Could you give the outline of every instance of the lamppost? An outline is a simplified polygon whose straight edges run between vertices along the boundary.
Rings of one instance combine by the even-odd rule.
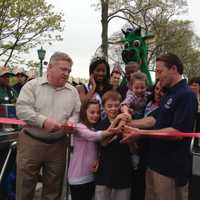
[[[41,48],[37,50],[39,61],[40,59],[40,71],[39,75],[42,76],[43,70],[43,61],[45,57],[46,51],[47,50],[44,50],[41,46]]]

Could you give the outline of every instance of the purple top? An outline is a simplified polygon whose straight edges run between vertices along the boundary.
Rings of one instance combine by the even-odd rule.
[[[96,132],[91,130],[84,125],[80,123],[78,123],[76,130],[78,131],[73,134],[73,139],[74,147],[73,152],[71,155],[68,173],[68,180],[69,184],[74,185],[76,185],[88,183],[94,181],[94,178],[92,170],[92,165],[97,159],[97,145],[95,142],[100,140],[102,137],[102,131],[98,131]]]
[[[143,115],[145,107],[146,104],[148,99],[147,98],[149,94],[149,92],[145,92],[144,96],[140,97],[139,95],[139,97],[134,94],[132,90],[131,92],[130,88],[127,92],[125,100],[120,104],[123,105],[127,105],[128,107],[133,109],[134,110],[134,114],[141,115]]]
[[[154,101],[150,101],[150,103],[149,101],[145,108],[144,115],[144,117],[149,116],[149,114],[150,114],[160,106],[155,103],[152,102]]]

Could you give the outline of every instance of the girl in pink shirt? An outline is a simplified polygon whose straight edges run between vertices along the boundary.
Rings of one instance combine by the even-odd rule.
[[[97,146],[96,142],[114,136],[112,135],[116,132],[115,128],[110,127],[104,131],[96,131],[95,133],[94,125],[99,121],[100,117],[100,105],[98,100],[94,99],[90,99],[82,104],[80,115],[80,122],[76,126],[73,140],[74,146],[70,161],[68,173],[68,180],[70,187],[71,194],[72,200],[78,200],[83,199],[88,200],[92,199],[94,192],[95,188],[94,177],[92,170],[92,166],[97,159]]]

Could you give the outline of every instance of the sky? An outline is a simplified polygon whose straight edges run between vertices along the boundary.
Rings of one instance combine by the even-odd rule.
[[[62,51],[68,53],[72,58],[74,62],[72,69],[72,76],[76,77],[87,78],[89,74],[88,70],[90,61],[96,50],[100,46],[101,40],[101,25],[100,10],[96,11],[91,5],[99,1],[97,0],[83,0],[79,1],[73,0],[74,1],[68,0],[45,0],[55,6],[55,10],[63,12],[65,21],[64,26],[64,32],[62,33],[63,41],[61,42],[54,42],[51,46],[47,45],[42,45],[46,50],[46,55],[45,60],[48,61],[51,55],[56,51]],[[200,36],[200,12],[199,14],[200,1],[196,0],[188,0],[189,13],[184,14],[183,19],[188,19],[193,21],[193,28],[196,34]],[[114,32],[119,31],[124,23],[124,21],[119,19],[118,20],[114,19],[109,25],[109,35]],[[37,52],[34,48],[32,51],[33,59],[37,60]]]

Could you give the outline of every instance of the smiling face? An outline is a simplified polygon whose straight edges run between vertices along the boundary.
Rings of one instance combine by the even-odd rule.
[[[27,78],[25,75],[21,74],[17,74],[16,76],[18,84],[19,83],[24,84],[26,82]]]
[[[120,73],[115,72],[113,73],[112,74],[110,80],[111,84],[114,86],[118,86],[119,84],[120,79],[121,75]]]
[[[93,125],[97,123],[100,117],[100,108],[99,104],[90,104],[87,109],[86,112],[87,119],[90,125]]]
[[[99,82],[103,82],[105,80],[107,72],[106,69],[106,65],[103,63],[99,63],[101,64],[98,64],[96,68],[95,68],[93,72],[95,81]]]
[[[144,96],[146,91],[147,87],[145,80],[135,80],[135,82],[134,80],[131,88],[135,95],[139,97],[140,96]]]
[[[174,83],[173,77],[174,75],[174,67],[168,68],[165,63],[161,61],[157,61],[156,64],[156,77],[159,81],[160,82],[160,86],[163,88],[170,88]]]
[[[118,115],[120,107],[120,102],[119,100],[107,99],[104,104],[104,109],[109,119],[111,120],[116,119],[114,118]]]
[[[65,85],[65,84],[68,80],[71,70],[71,66],[69,62],[61,60],[57,60],[59,61],[56,61],[51,64],[49,64],[48,69],[48,80],[50,83],[51,84],[56,87],[61,87]]]

